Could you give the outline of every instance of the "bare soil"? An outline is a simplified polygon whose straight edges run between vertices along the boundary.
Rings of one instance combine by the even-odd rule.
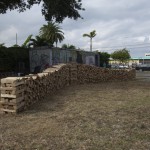
[[[132,80],[134,81],[122,82],[111,82],[95,84],[76,85],[64,88],[52,96],[48,96],[43,100],[33,106],[28,110],[18,115],[0,115],[0,149],[3,150],[33,150],[31,149],[40,150],[130,150],[150,150],[150,82],[146,82],[138,80]]]

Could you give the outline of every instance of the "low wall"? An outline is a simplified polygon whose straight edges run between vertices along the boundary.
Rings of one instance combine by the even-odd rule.
[[[17,113],[28,108],[30,106],[38,101],[41,101],[48,94],[53,94],[57,91],[65,86],[67,86],[73,84],[95,83],[96,83],[104,81],[113,81],[117,80],[121,81],[134,79],[136,75],[135,74],[135,70],[126,70],[120,69],[120,70],[101,68],[93,66],[84,65],[76,64],[61,64],[52,67],[45,70],[41,73],[34,75],[30,75],[23,77],[10,77],[1,79],[1,90],[0,109],[0,113],[6,114],[7,113]]]

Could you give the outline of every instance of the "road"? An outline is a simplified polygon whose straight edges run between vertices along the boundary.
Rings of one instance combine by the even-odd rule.
[[[136,79],[138,80],[145,81],[149,81],[150,83],[150,71],[142,71],[144,72],[140,71],[136,71]]]

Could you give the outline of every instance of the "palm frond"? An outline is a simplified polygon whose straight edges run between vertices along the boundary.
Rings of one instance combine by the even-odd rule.
[[[83,37],[90,37],[90,35],[88,34],[83,34]]]

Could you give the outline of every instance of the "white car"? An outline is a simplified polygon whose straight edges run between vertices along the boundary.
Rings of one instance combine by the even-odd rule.
[[[119,69],[127,69],[130,68],[126,65],[119,65]]]

